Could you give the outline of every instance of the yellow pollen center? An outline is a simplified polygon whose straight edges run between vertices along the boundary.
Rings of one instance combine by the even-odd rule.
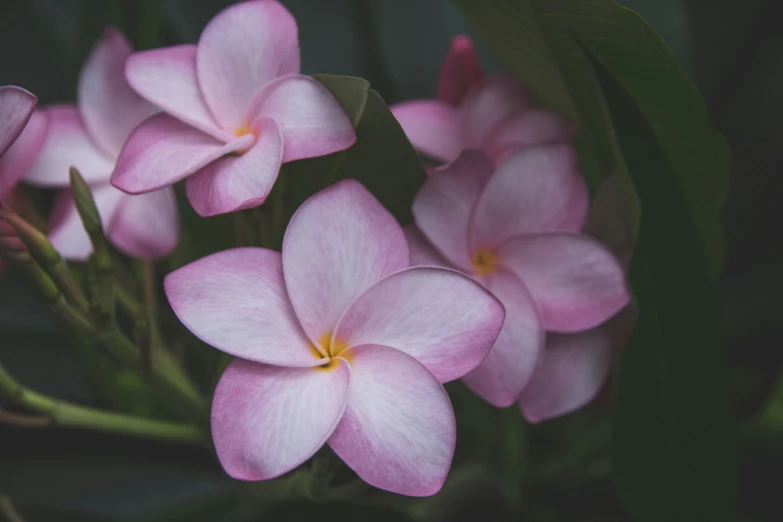
[[[339,339],[333,339],[332,332],[325,332],[318,340],[320,347],[311,346],[311,350],[314,356],[318,359],[328,358],[328,362],[320,366],[316,366],[315,369],[320,370],[332,370],[338,365],[334,358],[339,356],[349,361],[348,353],[343,353],[348,346],[345,342]]]
[[[498,258],[496,253],[488,249],[480,249],[476,251],[471,262],[474,269],[475,275],[483,276],[497,272]]]
[[[255,132],[250,127],[248,124],[242,124],[241,126],[237,128],[234,134],[238,137],[244,136],[250,134],[256,135],[255,134]]]

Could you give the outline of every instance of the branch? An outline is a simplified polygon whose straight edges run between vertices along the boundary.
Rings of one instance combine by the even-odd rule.
[[[71,403],[41,394],[20,384],[0,364],[0,392],[8,396],[11,402],[40,414],[48,420],[48,425],[75,427],[147,438],[192,444],[203,444],[207,442],[201,430],[197,426],[157,420],[136,416],[104,411]],[[0,418],[26,420],[29,427],[44,427],[42,418],[5,413]],[[23,425],[20,421],[15,425]]]

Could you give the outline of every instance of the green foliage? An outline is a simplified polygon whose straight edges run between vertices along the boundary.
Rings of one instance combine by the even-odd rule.
[[[356,127],[357,141],[351,148],[323,157],[297,161],[284,165],[270,200],[283,197],[288,218],[303,201],[322,188],[340,179],[351,178],[359,180],[403,225],[412,223],[411,206],[414,196],[427,177],[420,158],[386,104],[378,93],[370,88],[370,84],[365,80],[353,77],[328,75],[315,75],[316,79],[325,85],[342,105]]]
[[[735,485],[734,432],[729,391],[727,351],[723,343],[715,294],[706,271],[706,263],[685,198],[665,151],[634,101],[605,65],[601,57],[593,62],[618,134],[618,141],[641,202],[643,213],[637,250],[632,263],[631,276],[641,306],[641,316],[633,341],[624,351],[618,388],[614,434],[614,467],[618,486],[638,519],[644,521],[681,521],[708,520],[716,522],[734,520]]]
[[[717,276],[723,257],[723,236],[717,216],[726,198],[731,159],[725,139],[710,126],[704,101],[684,74],[661,38],[639,15],[611,0],[454,0],[468,16],[497,56],[508,69],[527,83],[542,103],[580,122],[580,133],[575,141],[584,173],[593,188],[612,171],[626,171],[617,153],[612,126],[605,109],[600,90],[586,56],[575,40],[575,35],[604,63],[642,111],[672,168],[685,197],[701,243],[704,247],[712,276]]]

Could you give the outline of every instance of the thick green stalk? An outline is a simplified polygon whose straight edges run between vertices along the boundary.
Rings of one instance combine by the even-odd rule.
[[[90,319],[67,303],[63,298],[58,287],[36,262],[32,261],[25,266],[33,281],[41,291],[55,313],[66,321],[75,330],[86,335],[107,349],[110,355],[122,364],[140,375],[144,376],[141,360],[137,346],[124,335],[114,322],[106,328],[98,329]],[[203,398],[179,365],[165,349],[160,349],[153,352],[152,361],[152,368],[146,379],[150,387],[186,419],[197,422],[200,426],[207,421],[207,407]]]
[[[89,306],[87,300],[72,275],[68,266],[51,244],[43,233],[24,220],[11,210],[5,209],[0,209],[0,219],[5,220],[16,232],[21,240],[30,252],[32,256],[47,273],[65,295],[69,302],[76,306],[82,313],[89,313]]]
[[[149,419],[147,418],[104,411],[71,403],[44,395],[21,385],[0,365],[0,391],[7,395],[13,403],[48,417],[54,425],[66,427],[76,427],[154,439],[197,444],[206,444],[206,439],[202,430],[197,426]]]

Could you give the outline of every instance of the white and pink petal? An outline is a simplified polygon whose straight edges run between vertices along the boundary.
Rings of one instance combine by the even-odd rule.
[[[148,193],[136,195],[128,195],[111,186],[114,191],[122,192],[122,198],[111,220],[106,228],[107,237],[118,250],[132,257],[144,259],[156,259],[166,257],[176,248],[179,237],[179,216],[177,210],[176,198],[173,187],[167,187]]]
[[[125,62],[133,50],[130,43],[120,31],[113,27],[108,27],[93,48],[82,67],[79,77],[77,91],[79,112],[85,127],[91,139],[108,158],[116,158],[130,132],[140,123],[159,110],[141,97],[132,89],[125,78]]]
[[[35,162],[44,144],[48,123],[46,112],[38,110],[33,112],[21,133],[8,149],[0,157],[0,200],[9,193]]]
[[[426,237],[450,262],[467,271],[471,271],[471,257],[468,242],[468,233],[473,210],[482,190],[492,175],[493,169],[492,162],[481,152],[474,150],[464,152],[452,163],[433,172],[427,179],[415,198],[412,209],[416,224]]]
[[[463,149],[464,143],[461,133],[457,110],[443,102],[432,100],[421,100],[400,103],[392,106],[391,111],[405,132],[412,145],[421,152],[435,159],[445,162],[449,162],[455,160]]]
[[[178,317],[187,328],[203,341],[231,355],[269,364],[303,367],[314,366],[322,362],[301,329],[287,296],[282,271],[281,254],[270,250],[246,247],[219,252],[193,262],[169,274],[164,281],[166,297]]]
[[[476,86],[467,93],[460,106],[458,118],[464,142],[465,148],[480,148],[485,145],[487,140],[509,116],[534,106],[532,95],[522,82],[510,75],[503,74],[490,76],[481,84]]]
[[[258,135],[248,134],[242,138],[252,137],[253,141],[248,150],[218,158],[194,173],[186,180],[186,190],[189,201],[198,214],[202,216],[211,216],[259,206],[265,201],[277,178],[282,161],[284,146],[280,130],[274,120],[262,117],[255,121],[252,129]]]
[[[125,67],[125,76],[131,87],[142,97],[178,119],[224,142],[230,140],[233,134],[222,129],[211,115],[204,101],[196,76],[196,45],[179,45],[134,53],[127,59]]]
[[[341,421],[328,442],[337,455],[365,481],[371,485],[394,493],[412,496],[428,496],[440,491],[449,471],[456,443],[456,422],[449,398],[443,387],[427,369],[409,355],[385,346],[367,345],[353,348],[344,353],[351,365],[352,382],[347,407]]]
[[[111,175],[114,161],[102,152],[87,134],[76,107],[68,105],[58,105],[43,108],[47,121],[47,129],[42,147],[35,160],[24,175],[24,181],[30,184],[51,187],[67,187],[69,183],[69,169],[72,165],[77,168],[87,183],[91,184],[107,182]]]
[[[543,349],[546,336],[536,303],[522,282],[513,274],[501,269],[496,273],[487,277],[487,288],[505,305],[506,317],[499,335],[488,355],[479,366],[463,378],[463,382],[475,393],[495,407],[506,407],[515,403],[536,370]]]
[[[500,263],[518,276],[529,290],[538,304],[546,329],[558,332],[576,332],[595,327],[614,315],[628,303],[630,296],[623,267],[617,258],[600,242],[584,234],[552,233],[516,236],[499,246]]]
[[[385,276],[409,266],[409,251],[402,229],[393,216],[356,180],[343,180],[323,189],[303,203],[291,219],[285,234],[282,250],[283,268],[287,290],[297,316],[309,338],[316,344],[326,335],[333,332],[341,315],[352,301]]]
[[[228,365],[215,390],[211,414],[212,436],[218,458],[225,471],[233,478],[249,481],[275,478],[297,467],[311,457],[332,435],[343,415],[351,386],[351,370],[343,359],[336,359],[328,369],[277,367],[236,358]]]
[[[530,422],[536,423],[570,413],[588,404],[598,393],[606,381],[611,369],[614,352],[613,338],[604,326],[574,334],[550,334],[538,368],[519,399],[519,405],[525,418]]]
[[[326,155],[350,147],[357,140],[353,124],[337,100],[320,82],[308,76],[292,74],[276,78],[271,81],[253,98],[249,112],[254,118],[264,117],[273,119],[282,133],[284,146],[283,162]]]
[[[366,344],[378,344],[391,347],[411,355],[444,383],[464,376],[483,361],[499,334],[505,315],[503,305],[479,284],[457,271],[432,267],[415,267],[397,272],[378,282],[363,293],[348,307],[334,331],[332,344],[339,343],[349,347]]]
[[[300,73],[300,54],[296,21],[288,10],[277,1],[268,0],[238,3],[221,11],[205,27],[199,40],[196,60],[198,81],[206,103],[215,119],[224,129],[235,130],[247,124],[248,110],[252,98],[268,83],[279,76]]]
[[[580,231],[583,225],[588,211],[589,197],[585,182],[577,169],[576,152],[569,145],[546,145],[519,150],[497,167],[495,173],[486,185],[476,204],[470,231],[472,248],[493,248],[505,240],[519,234],[556,231]]]
[[[415,225],[409,225],[403,228],[409,247],[411,259],[410,266],[431,266],[447,268],[454,268],[426,238]]]
[[[549,110],[540,108],[531,108],[520,112],[506,119],[498,127],[488,138],[483,147],[496,164],[500,163],[517,149],[537,145],[559,143],[568,143],[575,134],[576,126],[565,118]]]
[[[33,112],[37,103],[37,98],[32,94],[26,90],[15,86],[2,86],[0,89],[0,157],[4,154],[10,145],[15,141],[22,131]]]
[[[241,136],[227,143],[222,142],[166,114],[157,114],[146,120],[132,132],[122,150],[111,175],[111,183],[119,189],[131,194],[149,192],[172,184],[192,174],[221,157],[236,151],[245,150],[252,145],[255,139],[252,135]]]

